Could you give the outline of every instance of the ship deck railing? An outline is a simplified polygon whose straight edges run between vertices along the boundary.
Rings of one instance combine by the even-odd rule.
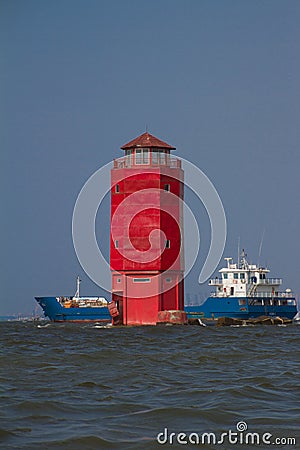
[[[282,279],[280,278],[268,278],[264,279],[259,279],[257,283],[258,284],[262,284],[277,285],[281,285],[282,283]]]
[[[214,278],[216,279],[210,279],[209,281],[209,285],[218,286],[222,285],[223,284],[223,280],[219,278]]]
[[[292,292],[254,292],[250,294],[247,294],[248,297],[259,298],[257,297],[264,298],[270,297],[287,298],[294,298],[294,293]]]
[[[282,283],[282,279],[280,278],[267,278],[265,279],[259,279],[258,278],[257,283],[253,284],[253,286],[262,285],[281,285]],[[219,286],[223,285],[223,279],[221,278],[214,278],[209,280],[209,285],[214,286]],[[245,282],[244,278],[243,280],[233,280],[236,281]]]
[[[268,292],[258,292],[247,294],[241,296],[241,295],[235,296],[237,295],[230,295],[230,293],[223,292],[217,293],[214,292],[210,294],[210,297],[224,298],[231,297],[240,298],[244,297],[255,298],[277,298],[294,299],[295,297],[294,293],[292,292],[274,292],[276,293]]]

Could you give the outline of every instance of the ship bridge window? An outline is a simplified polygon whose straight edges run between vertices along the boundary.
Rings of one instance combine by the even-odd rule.
[[[245,279],[245,273],[240,273],[240,279]]]
[[[264,274],[260,274],[259,277],[261,279],[266,279],[266,275]]]
[[[228,274],[226,273],[223,274],[223,279],[228,279]]]
[[[238,273],[234,273],[234,279],[238,279]]]

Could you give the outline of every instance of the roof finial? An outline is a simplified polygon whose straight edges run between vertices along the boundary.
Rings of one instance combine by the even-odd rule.
[[[148,133],[148,124],[146,124],[146,133]]]

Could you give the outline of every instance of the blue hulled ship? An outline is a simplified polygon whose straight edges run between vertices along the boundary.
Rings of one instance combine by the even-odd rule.
[[[34,297],[43,310],[45,317],[46,317],[55,322],[100,322],[107,323],[111,322],[111,316],[108,309],[108,301],[103,297],[81,297],[79,290],[81,280],[77,276],[77,289],[75,295],[67,297],[63,296],[55,297],[51,296],[47,297]]]
[[[220,317],[227,317],[239,319],[245,319],[256,318],[260,316],[266,316],[279,317],[291,319],[297,314],[297,302],[291,290],[280,291],[279,289],[282,284],[282,278],[268,278],[269,269],[248,263],[245,252],[243,251],[239,263],[233,263],[231,258],[224,258],[227,262],[227,267],[223,268],[219,271],[220,275],[210,280],[209,285],[215,287],[215,292],[200,305],[195,306],[186,306],[185,309],[189,318],[203,318],[216,319]]]

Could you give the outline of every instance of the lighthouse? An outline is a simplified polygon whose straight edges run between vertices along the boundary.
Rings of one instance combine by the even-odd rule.
[[[160,322],[185,323],[184,302],[183,200],[184,194],[184,175],[180,160],[170,153],[176,148],[146,132],[121,147],[125,154],[114,161],[111,173],[111,212],[110,247],[110,265],[112,277],[112,299],[118,313],[114,323],[125,325],[155,325]]]

